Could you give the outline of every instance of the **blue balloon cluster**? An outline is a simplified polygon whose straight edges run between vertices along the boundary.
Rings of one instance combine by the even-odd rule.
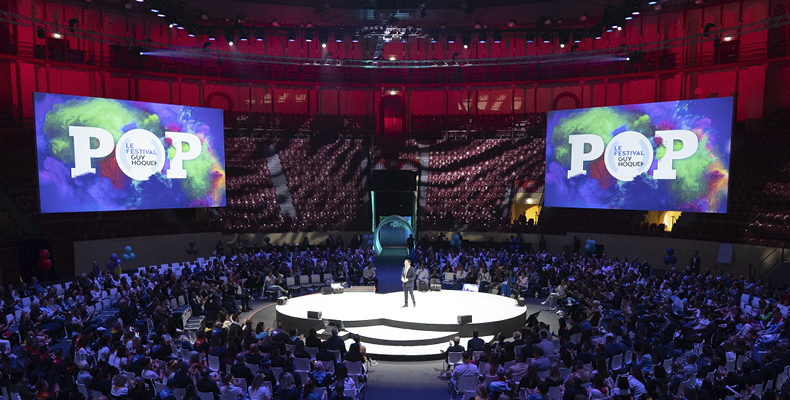
[[[596,241],[593,239],[588,239],[585,244],[584,249],[585,251],[591,253],[596,251]]]
[[[450,240],[450,245],[453,247],[457,247],[461,246],[462,243],[459,235],[453,235],[451,242]]]
[[[135,259],[135,255],[132,251],[132,247],[130,246],[125,246],[125,252],[121,257],[122,261],[125,262],[133,261]]]
[[[671,264],[673,265],[677,262],[677,258],[674,254],[674,249],[672,248],[668,248],[667,251],[667,256],[665,256],[663,260],[666,266],[667,265]]]
[[[367,244],[367,246],[373,246],[373,242],[375,238],[375,235],[373,234],[365,234],[367,235],[363,235],[363,242]]]

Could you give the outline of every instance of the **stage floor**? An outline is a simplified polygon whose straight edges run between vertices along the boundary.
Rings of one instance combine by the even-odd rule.
[[[383,294],[364,292],[351,292],[330,295],[312,294],[290,299],[286,305],[278,305],[276,309],[278,322],[283,322],[284,326],[295,327],[304,334],[311,328],[321,331],[330,321],[341,325],[341,335],[347,338],[352,334],[359,334],[369,353],[382,357],[413,357],[436,358],[454,336],[461,336],[465,341],[471,337],[471,331],[476,328],[485,340],[501,331],[509,335],[524,325],[528,308],[517,306],[516,300],[491,294],[446,290],[434,292],[415,292],[417,307],[403,308],[403,292]],[[472,317],[472,323],[458,324],[458,315],[468,315]],[[321,320],[307,318],[308,311],[318,311],[322,313]]]

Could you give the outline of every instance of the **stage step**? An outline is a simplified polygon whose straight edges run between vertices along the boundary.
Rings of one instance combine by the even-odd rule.
[[[367,343],[381,345],[404,346],[418,346],[444,343],[448,343],[454,336],[458,335],[458,331],[436,331],[416,330],[399,328],[382,325],[375,325],[373,326],[346,328],[352,334],[359,334],[363,343]]]
[[[362,343],[366,348],[366,352],[375,360],[400,361],[439,360],[444,358],[444,352],[449,346],[449,342],[444,342],[430,345],[412,346],[390,345],[383,345],[371,343],[366,343],[363,339]],[[493,335],[489,336],[480,336],[484,341],[488,342],[493,339]],[[462,338],[460,343],[464,346],[470,338]],[[347,347],[354,343],[352,339],[345,342]]]

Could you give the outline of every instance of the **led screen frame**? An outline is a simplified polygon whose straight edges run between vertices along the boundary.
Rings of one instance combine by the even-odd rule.
[[[726,213],[727,207],[733,110],[733,98],[714,98],[555,111],[549,112],[547,118],[545,206],[553,207]]]
[[[40,204],[42,213],[57,213],[213,207],[224,207],[226,203],[223,111],[219,109],[44,93],[34,93],[35,125]]]

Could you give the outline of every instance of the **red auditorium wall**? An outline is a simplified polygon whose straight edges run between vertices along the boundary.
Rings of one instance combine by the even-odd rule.
[[[17,53],[0,55],[0,108],[27,119],[32,117],[32,92],[36,91],[216,107],[230,111],[305,114],[366,114],[379,112],[378,101],[389,91],[398,91],[407,105],[407,122],[412,115],[544,113],[548,110],[709,97],[736,96],[736,120],[759,118],[789,104],[782,90],[790,79],[786,56],[775,58],[763,56],[775,46],[787,46],[788,26],[742,34],[715,49],[712,42],[668,49],[662,54],[683,61],[680,69],[646,73],[627,73],[584,79],[562,77],[547,81],[490,80],[489,72],[464,84],[435,82],[390,84],[382,80],[350,85],[319,81],[313,83],[270,81],[241,81],[232,78],[188,77],[161,71],[107,71],[87,61],[91,57],[110,57],[110,44],[68,37],[62,40],[67,48],[84,52],[87,62],[79,64],[45,60],[30,56],[32,46],[52,46],[53,37],[38,38],[34,28],[0,23],[10,33]],[[646,43],[698,34],[708,22],[724,28],[746,24],[784,13],[789,9],[787,1],[745,0],[724,2],[642,15],[629,22],[621,32],[606,33],[601,40],[584,39],[579,45],[579,51]],[[158,19],[141,14],[122,15],[44,1],[20,1],[0,1],[0,9],[60,24],[71,18],[78,18],[82,29],[158,43],[197,46],[206,38],[189,38],[184,31],[169,28]],[[567,52],[553,39],[553,43],[529,43],[523,38],[504,38],[501,43],[478,43],[475,39],[466,50],[459,40],[449,44],[444,38],[433,44],[426,39],[414,39],[404,43],[394,41],[384,46],[384,57],[407,60],[452,59],[457,52],[457,59],[513,57]],[[375,43],[362,37],[359,43],[331,41],[322,49],[317,41],[308,43],[301,39],[291,42],[283,37],[266,37],[263,41],[249,40],[230,47],[218,39],[211,48],[236,52],[295,57],[324,57],[331,52],[333,58],[369,58]],[[711,62],[711,57],[723,57],[725,47],[736,62]],[[346,72],[322,70],[321,74],[335,76]],[[270,65],[264,71],[278,68]]]

